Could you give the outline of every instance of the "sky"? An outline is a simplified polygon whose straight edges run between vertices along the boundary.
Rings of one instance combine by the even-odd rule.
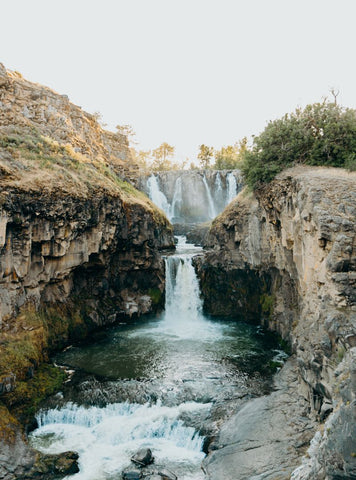
[[[233,144],[245,136],[259,135],[268,122],[307,104],[320,101],[329,94],[331,88],[339,89],[338,103],[356,109],[356,0],[10,0],[3,0],[1,6],[0,39],[0,60],[8,69],[19,71],[29,80],[46,85],[62,94],[67,94],[71,101],[90,113],[99,112],[108,129],[115,131],[115,125],[130,124],[136,133],[137,149],[152,150],[165,141],[176,148],[176,160],[195,159],[200,145],[204,144],[218,148]]]

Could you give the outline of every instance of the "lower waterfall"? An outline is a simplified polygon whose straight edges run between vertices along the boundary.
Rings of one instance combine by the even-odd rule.
[[[258,327],[222,319],[213,320],[203,315],[198,280],[191,260],[202,249],[186,244],[184,238],[179,238],[176,253],[166,258],[166,309],[161,315],[142,317],[131,323],[119,325],[106,332],[104,338],[87,345],[74,346],[57,355],[55,361],[76,371],[73,380],[36,414],[38,428],[29,435],[32,446],[46,453],[58,453],[70,450],[78,452],[80,472],[70,477],[76,480],[118,480],[123,469],[130,466],[130,458],[141,448],[151,448],[156,463],[174,472],[180,480],[203,480],[205,476],[200,466],[205,455],[203,451],[204,437],[216,435],[216,426],[247,394],[261,395],[270,387],[265,367],[274,355],[271,346],[277,347]]]

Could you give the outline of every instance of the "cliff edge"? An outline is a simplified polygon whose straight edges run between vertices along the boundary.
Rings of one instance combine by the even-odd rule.
[[[174,245],[171,225],[162,212],[143,194],[126,181],[134,176],[137,169],[130,156],[126,137],[103,130],[94,116],[69,102],[68,98],[40,85],[28,82],[20,74],[8,71],[0,63],[0,412],[0,478],[44,478],[50,471],[60,474],[53,465],[61,461],[75,462],[75,455],[69,454],[67,459],[41,458],[27,447],[21,426],[30,420],[41,399],[55,391],[63,380],[63,373],[44,364],[51,352],[65,346],[70,341],[84,339],[94,329],[130,317],[154,311],[162,306],[165,286],[164,264],[159,251]]]
[[[291,344],[292,358],[288,363],[288,371],[293,370],[297,381],[292,389],[293,380],[284,381],[284,386],[276,386],[277,393],[249,407],[255,422],[244,426],[242,413],[237,415],[222,432],[218,451],[211,452],[206,465],[210,478],[218,478],[219,469],[228,456],[234,467],[230,470],[241,474],[240,479],[255,479],[290,478],[294,480],[348,479],[356,478],[355,426],[356,410],[356,237],[356,174],[341,169],[301,167],[286,171],[254,194],[243,191],[214,222],[208,238],[208,245],[212,250],[207,252],[205,260],[197,263],[207,312],[215,314],[232,315],[240,314],[252,318],[259,318]],[[276,457],[281,439],[289,447],[291,461],[286,463]],[[310,441],[306,438],[296,441],[303,430],[315,432],[307,454],[302,460],[303,449]],[[263,445],[246,445],[246,439],[252,437],[260,430]],[[257,429],[256,421],[264,417],[265,429]],[[294,414],[288,404],[294,396],[293,409],[298,403],[300,407]],[[268,430],[278,417],[279,427]],[[285,378],[285,366],[276,379]],[[288,441],[284,434],[291,428]],[[250,455],[239,455],[251,449]],[[248,463],[252,454],[254,462]],[[240,435],[244,427],[245,437]],[[288,448],[283,457],[288,456]]]

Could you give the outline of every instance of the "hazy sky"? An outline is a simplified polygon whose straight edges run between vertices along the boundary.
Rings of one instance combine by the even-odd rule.
[[[70,100],[92,113],[99,110],[111,130],[118,124],[131,124],[136,132],[140,149],[152,149],[165,141],[176,147],[177,157],[193,159],[201,143],[219,148],[261,131],[268,121],[305,104],[321,100],[333,86],[340,90],[339,103],[356,109],[356,0],[30,0],[2,0],[1,5],[0,40],[0,60],[7,68],[20,71],[27,79],[49,86],[60,93],[69,95]]]

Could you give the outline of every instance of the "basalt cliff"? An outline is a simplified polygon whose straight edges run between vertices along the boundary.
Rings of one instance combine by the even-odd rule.
[[[218,315],[233,315],[237,314],[262,317],[265,324],[278,332],[291,346],[292,356],[276,377],[275,391],[269,396],[251,401],[224,426],[205,463],[208,478],[251,479],[336,480],[356,478],[356,275],[355,271],[356,259],[355,221],[356,215],[356,174],[339,169],[301,168],[287,171],[254,194],[243,191],[213,223],[207,243],[210,248],[205,257],[196,260],[207,312]]]
[[[54,458],[40,456],[27,447],[21,425],[26,424],[38,402],[56,388],[63,375],[44,363],[50,353],[76,339],[83,339],[95,329],[122,319],[152,311],[162,305],[164,289],[164,264],[159,251],[173,246],[173,237],[169,222],[147,197],[125,181],[135,175],[136,166],[132,163],[126,137],[102,130],[94,116],[86,113],[71,103],[66,96],[60,95],[45,87],[26,81],[19,74],[7,71],[0,63],[0,412],[0,478],[6,479],[36,477],[41,478],[50,473],[61,475],[75,472],[75,454]]]

